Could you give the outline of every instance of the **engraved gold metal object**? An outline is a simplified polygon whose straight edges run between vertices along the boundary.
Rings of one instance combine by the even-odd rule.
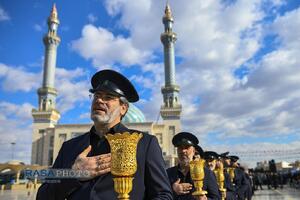
[[[227,171],[230,177],[231,182],[232,184],[235,176],[234,172],[235,168],[231,167],[230,167],[226,169],[228,170]]]
[[[127,200],[131,199],[129,194],[131,191],[133,186],[132,181],[137,169],[137,162],[136,157],[137,145],[139,141],[142,137],[141,133],[134,132],[134,133],[125,132],[123,133],[107,134],[106,137],[110,145],[111,151],[111,172],[113,176],[114,185],[114,189],[118,194],[118,199]]]
[[[190,162],[190,174],[193,181],[194,182],[195,192],[192,193],[193,196],[199,196],[207,194],[207,191],[202,190],[204,178],[205,175],[204,170],[205,160],[201,159],[197,159],[199,160],[194,160]]]
[[[217,181],[219,188],[220,191],[222,196],[222,200],[225,200],[226,196],[226,189],[224,187],[224,183],[225,179],[224,172],[223,164],[221,161],[218,166],[214,171]]]

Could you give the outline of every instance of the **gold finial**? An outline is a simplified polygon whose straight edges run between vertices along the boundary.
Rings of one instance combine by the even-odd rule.
[[[165,16],[163,16],[169,19],[172,19],[172,14],[170,6],[168,0],[165,8]]]
[[[57,12],[56,6],[55,2],[53,5],[49,19],[49,21],[56,22],[54,23],[59,23]]]

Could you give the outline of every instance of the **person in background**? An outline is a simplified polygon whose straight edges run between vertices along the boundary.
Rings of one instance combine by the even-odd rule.
[[[230,177],[230,176],[227,170],[230,166],[230,158],[228,156],[229,152],[225,152],[220,154],[219,155],[219,160],[223,163],[224,169],[224,187],[226,190],[226,200],[236,200],[235,192],[235,188],[232,183]]]
[[[247,188],[245,192],[245,199],[250,200],[252,199],[253,189],[252,191],[253,184],[253,180],[251,175],[250,174],[248,169],[244,167],[240,167],[240,168],[245,174],[245,175],[247,182]]]
[[[169,180],[173,190],[173,194],[174,200],[207,200],[205,199],[213,200],[217,200],[221,199],[219,192],[217,183],[214,182],[213,173],[209,169],[205,167],[204,170],[205,175],[204,180],[203,190],[205,190],[208,192],[207,195],[197,196],[199,197],[194,197],[192,194],[195,190],[191,177],[190,172],[189,162],[193,160],[195,156],[196,150],[197,149],[196,159],[200,159],[203,151],[201,147],[197,145],[199,142],[196,136],[191,133],[187,132],[180,132],[173,137],[172,142],[175,147],[177,147],[178,161],[178,165],[167,169]]]
[[[235,189],[235,195],[237,199],[238,200],[245,200],[245,194],[248,187],[248,182],[246,178],[245,173],[239,168],[239,164],[238,163],[239,157],[237,156],[231,155],[233,156],[229,156],[231,164],[232,165],[230,166],[235,168],[234,173],[234,177],[233,182]]]

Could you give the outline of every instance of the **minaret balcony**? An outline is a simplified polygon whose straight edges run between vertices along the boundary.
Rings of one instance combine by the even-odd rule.
[[[179,92],[180,91],[180,87],[177,85],[172,85],[168,86],[165,86],[161,88],[161,91],[163,94],[166,93]]]
[[[43,39],[45,45],[53,44],[57,45],[59,44],[61,40],[60,37],[59,37],[55,34],[51,32],[47,33]]]
[[[56,96],[57,96],[57,90],[54,88],[47,87],[43,87],[38,89],[38,93],[39,95],[52,94]]]
[[[175,107],[169,107],[161,106],[160,112],[163,119],[180,119],[181,112],[182,110],[182,106],[180,104]]]
[[[165,44],[169,43],[170,42],[174,42],[177,40],[177,36],[176,33],[172,32],[166,32],[162,33],[160,38],[162,43]]]

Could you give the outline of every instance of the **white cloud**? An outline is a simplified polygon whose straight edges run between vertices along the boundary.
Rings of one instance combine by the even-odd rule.
[[[279,35],[281,41],[283,46],[286,48],[297,50],[297,48],[300,43],[300,34],[297,27],[299,27],[300,25],[300,8],[298,8],[287,13],[283,16],[281,16],[277,17],[272,26],[272,30]]]
[[[42,26],[38,24],[34,24],[34,28],[33,26],[34,30],[35,30],[39,32],[40,32],[44,29],[43,28]]]
[[[253,56],[260,46],[259,42],[259,38],[261,34],[261,30],[260,25],[255,22],[261,20],[263,16],[259,8],[259,1],[238,1],[225,7],[222,5],[221,1],[193,1],[188,4],[184,4],[184,2],[178,2],[174,7],[174,14],[179,8],[184,12],[178,12],[179,17],[176,15],[174,28],[178,35],[178,40],[177,44],[178,54],[186,59],[189,68],[212,71],[226,70],[231,70],[238,67],[244,62]],[[240,38],[242,34],[244,38]]]
[[[92,23],[96,22],[98,20],[97,16],[93,15],[95,14],[90,13],[90,15],[89,13],[87,17],[89,22]]]
[[[38,87],[41,83],[41,79],[42,75],[41,74],[37,74],[30,72],[27,71],[22,67],[9,66],[2,63],[0,63],[0,77],[2,84],[1,83],[2,87],[3,90],[11,92],[22,91],[28,92],[38,88]]]
[[[85,112],[87,113],[82,113],[79,117],[79,119],[90,119],[90,112]]]
[[[88,72],[83,70],[82,68],[77,68],[73,70],[67,70],[63,68],[57,68],[56,71],[56,87],[58,91],[57,106],[58,110],[63,113],[74,108],[75,108],[76,105],[89,100],[89,93],[88,91],[90,87],[89,85],[90,85],[89,81]]]
[[[30,162],[31,150],[32,119],[31,112],[32,108],[37,107],[28,103],[24,103],[20,105],[9,102],[2,101],[0,104],[0,139],[0,162],[5,162],[12,159],[12,147],[11,143],[15,142],[16,144],[14,148],[14,158],[28,163]],[[67,70],[63,68],[56,68],[56,87],[58,91],[57,106],[62,113],[66,112],[83,102],[88,101],[88,95],[89,83],[88,78],[89,74],[81,68],[77,68],[73,70]],[[10,66],[0,63],[0,76],[3,89],[12,92],[23,91],[28,92],[41,86],[40,77],[42,77],[42,73],[33,73],[25,71],[23,68]]]
[[[160,88],[156,88],[158,89],[153,91],[152,92],[149,99],[140,99],[138,103],[135,103],[139,106],[137,107],[140,108],[145,116],[147,122],[148,121],[156,122],[156,120],[161,119],[159,112],[160,110],[160,106],[162,105],[163,99],[162,101],[162,96],[160,92]]]
[[[176,55],[182,59],[181,63],[176,66],[177,81],[181,88],[180,97],[184,108],[182,116],[183,128],[194,130],[201,137],[207,137],[209,133],[222,132],[222,139],[247,136],[256,137],[270,135],[288,134],[300,129],[296,123],[298,107],[295,102],[299,99],[297,85],[299,85],[297,69],[299,62],[298,56],[299,34],[296,30],[300,20],[290,20],[300,18],[298,9],[287,13],[283,16],[278,15],[273,25],[265,25],[264,17],[271,14],[266,12],[272,10],[276,13],[280,6],[285,5],[284,1],[270,1],[260,0],[250,1],[244,0],[232,2],[226,5],[219,1],[204,1],[192,0],[187,3],[183,1],[170,1],[174,19],[173,31],[179,36],[176,45]],[[129,31],[132,44],[137,48],[155,51],[163,49],[158,37],[163,30],[163,26],[160,22],[163,14],[164,2],[158,4],[153,1],[145,0],[140,4],[133,1],[114,0],[105,2],[106,8],[111,16],[120,16],[120,26]],[[132,77],[134,81],[146,88],[151,90],[151,97],[143,100],[141,104],[146,115],[152,114],[146,118],[156,120],[159,109],[153,109],[154,103],[158,108],[162,103],[160,89],[164,81],[163,73],[158,73],[154,70],[148,71],[146,66],[141,66],[142,76],[136,75]],[[278,34],[281,44],[281,48],[266,55],[260,60],[253,60],[250,66],[248,61],[254,58],[255,54],[264,47],[263,38],[268,34]],[[251,67],[254,63],[255,67],[251,68],[250,74],[242,79],[236,77],[233,72],[243,64]],[[268,4],[266,10],[261,9]]]
[[[5,162],[12,159],[12,154],[14,154],[14,159],[20,160],[24,162],[29,163],[31,154],[31,138],[32,130],[31,125],[32,120],[31,113],[32,105],[28,103],[24,103],[20,105],[14,104],[8,102],[0,101],[0,125],[1,123],[0,132],[0,163]],[[17,143],[14,146],[14,152],[11,144],[13,142]]]
[[[44,56],[41,56],[37,61],[28,63],[27,65],[30,67],[33,67],[42,68],[44,64]]]
[[[121,14],[120,25],[128,30],[129,30],[132,42],[136,48],[143,50],[148,50],[154,48],[160,48],[160,44],[159,37],[163,29],[161,21],[164,10],[165,2],[162,1],[158,3],[158,2],[150,0],[142,0],[137,3],[137,2],[130,0],[131,1],[117,0],[110,0],[105,2],[108,13],[112,16],[116,16],[117,14]]]
[[[236,80],[231,71],[250,58],[256,52],[259,47],[260,27],[256,24],[263,16],[259,8],[259,1],[240,1],[225,8],[220,2],[214,1],[191,1],[187,4],[181,1],[174,1],[171,5],[174,15],[174,30],[178,35],[178,39],[176,47],[177,52],[177,56],[183,57],[184,61],[177,67],[177,79],[182,88],[181,96],[184,97],[183,102],[188,102],[185,107],[191,103],[191,94],[195,96],[216,90],[221,91],[230,89],[239,84],[240,80]],[[163,24],[154,22],[160,22],[163,15],[165,3],[158,4],[151,1],[146,1],[138,4],[133,1],[126,1],[116,0],[114,1],[106,1],[106,6],[109,13],[113,16],[121,14],[120,24],[130,31],[133,45],[134,44],[141,49],[145,48],[154,50],[158,48],[162,49],[162,45],[158,39],[158,37],[163,30]],[[158,73],[153,71],[155,75],[148,79],[145,76],[135,77],[135,81],[142,84],[148,88],[153,88],[152,94],[156,93],[163,83],[163,73]],[[244,35],[243,39],[239,38],[242,32]],[[145,72],[145,67],[142,65],[142,71]],[[253,30],[258,30],[255,35]],[[136,13],[133,17],[132,13]]]
[[[138,74],[132,75],[129,79],[132,81],[141,88],[143,89],[139,90],[139,95],[142,96],[150,92],[149,97],[150,98],[146,98],[142,99],[137,103],[143,112],[145,116],[147,121],[156,120],[157,120],[159,114],[159,110],[161,105],[163,102],[161,91],[161,87],[164,83],[163,76],[164,78],[164,68],[163,63],[149,63],[141,66],[142,74],[140,75],[136,75]]]
[[[73,70],[67,70],[63,68],[56,68],[56,75],[55,86],[58,91],[57,104],[58,109],[63,113],[69,110],[74,108],[77,103],[83,102],[88,100],[89,78],[89,73],[81,68],[77,68]],[[2,88],[4,91],[13,92],[23,91],[24,92],[30,92],[42,86],[42,72],[38,73],[34,73],[26,71],[23,67],[8,66],[0,62],[0,80],[2,83]]]
[[[284,161],[288,161],[292,162],[298,159],[300,151],[299,147],[300,143],[298,140],[294,142],[290,142],[286,144],[281,144],[269,142],[258,142],[250,144],[243,143],[235,145],[217,145],[219,146],[205,144],[201,146],[205,149],[209,149],[221,153],[229,151],[231,155],[238,155],[240,158],[239,162],[245,166],[251,167],[255,167],[257,162],[262,161],[268,161],[274,158],[276,162]]]
[[[161,63],[149,63],[142,66],[141,67],[142,71],[142,75],[138,75],[136,74],[130,77],[130,80],[133,80],[140,85],[142,85],[142,88],[147,89],[149,89],[160,88],[163,83],[164,80],[162,78],[164,77],[163,70],[163,64]]]
[[[9,102],[2,102],[4,101],[0,102],[0,107],[1,113],[5,113],[7,117],[8,116],[15,117],[19,118],[23,120],[30,120],[32,119],[31,115],[31,111],[33,107],[32,105],[28,103],[24,103],[21,105],[13,104]]]
[[[72,48],[86,59],[91,59],[96,67],[107,65],[112,65],[116,63],[119,63],[123,65],[130,65],[142,63],[144,59],[147,55],[147,52],[143,52],[138,50],[132,45],[131,38],[125,38],[121,36],[115,36],[107,30],[101,27],[96,27],[90,24],[89,25],[85,25],[82,31],[82,37],[72,42]]]
[[[6,11],[0,6],[0,21],[5,21],[10,20],[10,17]]]

